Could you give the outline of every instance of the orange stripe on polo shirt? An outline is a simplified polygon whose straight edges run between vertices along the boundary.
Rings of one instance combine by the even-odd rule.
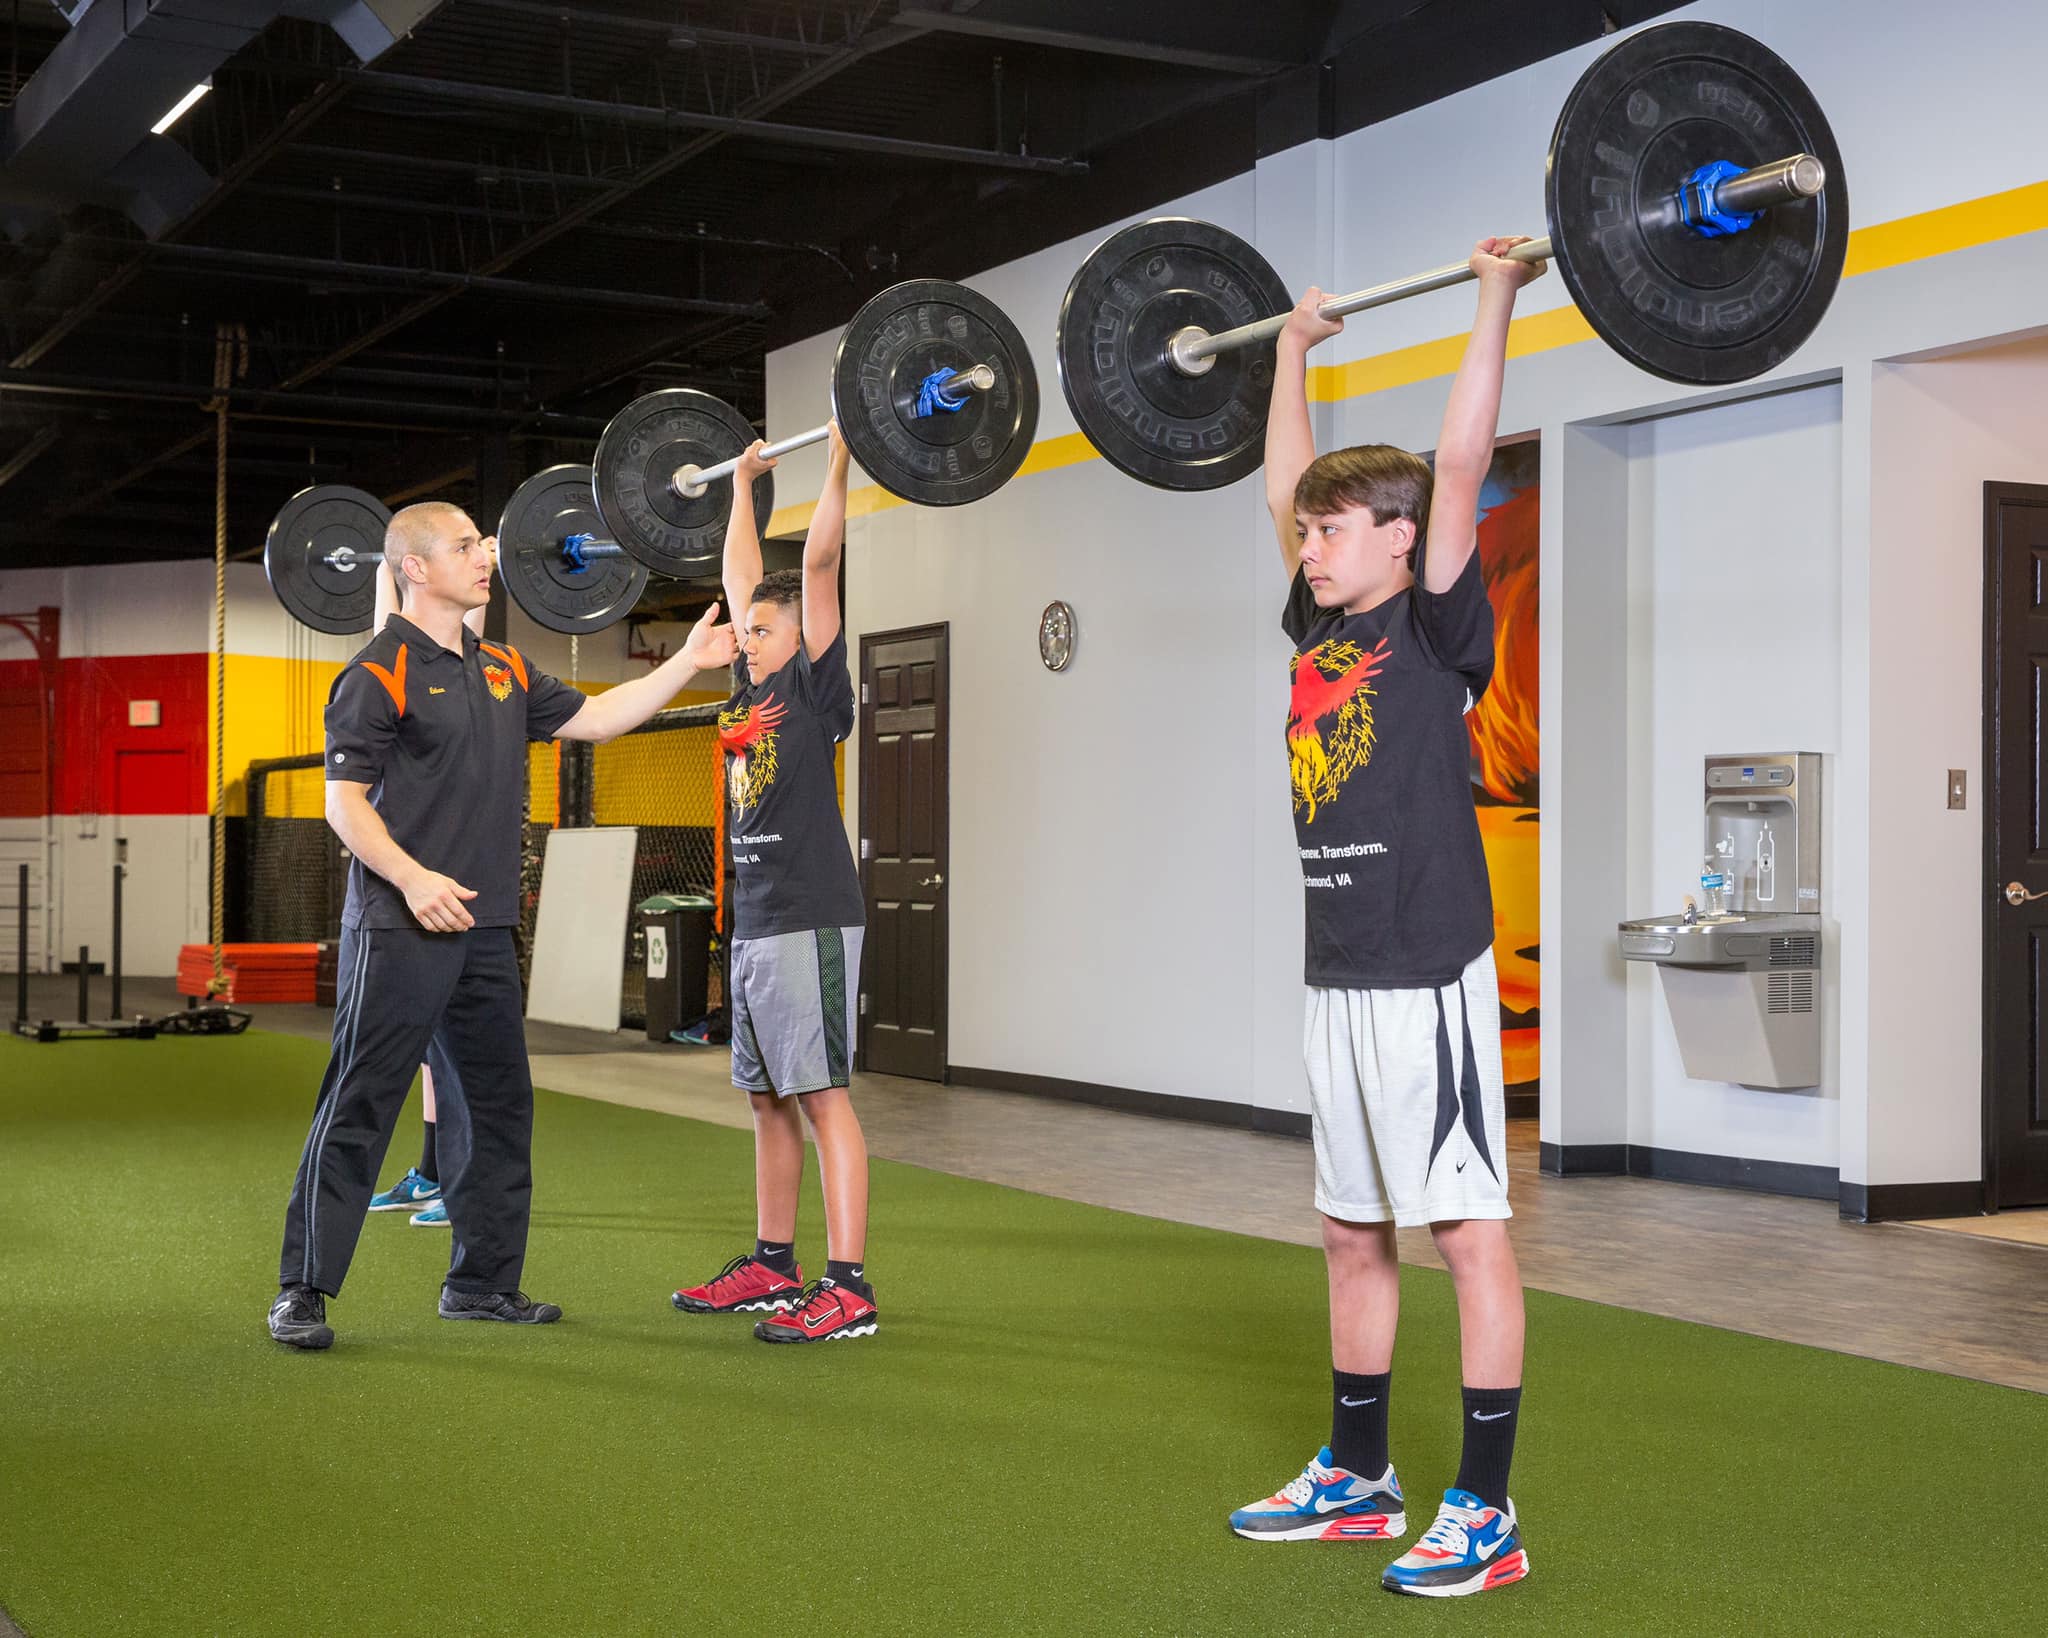
[[[400,643],[393,669],[389,670],[371,661],[360,662],[367,671],[377,678],[392,699],[398,714],[402,719],[406,709],[406,679],[408,648]]]

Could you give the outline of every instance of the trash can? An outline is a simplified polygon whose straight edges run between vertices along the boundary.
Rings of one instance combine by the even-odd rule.
[[[664,894],[651,897],[636,906],[644,922],[645,974],[645,1027],[648,1040],[666,1043],[672,1031],[700,1021],[708,1011],[709,965],[715,907],[712,900],[701,896]]]

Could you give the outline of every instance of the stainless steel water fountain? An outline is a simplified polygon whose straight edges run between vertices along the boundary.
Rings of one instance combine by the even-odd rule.
[[[1705,854],[1723,863],[1730,880],[1728,909],[1718,915],[1697,904],[1684,913],[1622,922],[1618,933],[1621,956],[1658,965],[1688,1077],[1773,1089],[1813,1086],[1821,1079],[1822,899],[1821,850],[1821,756],[1814,752],[1712,757],[1705,759],[1703,790]]]

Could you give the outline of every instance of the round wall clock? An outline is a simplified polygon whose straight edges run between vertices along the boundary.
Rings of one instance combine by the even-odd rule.
[[[1055,601],[1047,605],[1041,617],[1038,630],[1038,641],[1041,660],[1048,670],[1058,672],[1065,670],[1072,659],[1075,640],[1075,620],[1072,608],[1063,601]]]

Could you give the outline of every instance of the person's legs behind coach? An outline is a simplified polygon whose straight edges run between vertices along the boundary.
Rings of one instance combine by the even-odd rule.
[[[530,1219],[533,1092],[523,1033],[522,992],[512,928],[477,928],[460,936],[466,947],[466,963],[444,1010],[430,1051],[441,1099],[437,1136],[443,1191],[454,1236],[450,1265],[438,1307],[443,1319],[548,1323],[561,1317],[558,1305],[530,1301],[519,1289]]]

